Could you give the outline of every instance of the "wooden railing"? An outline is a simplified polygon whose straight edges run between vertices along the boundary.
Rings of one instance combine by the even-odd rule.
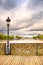
[[[34,43],[36,44],[32,43],[29,44],[27,43],[22,44],[24,43],[14,43],[16,44],[12,43],[10,45],[10,49],[11,55],[22,55],[20,56],[24,55],[28,56],[29,55],[33,55],[31,56],[35,55],[39,55],[40,56],[41,55],[42,57],[43,53],[43,43]],[[0,43],[0,55],[6,55],[6,43]]]
[[[38,56],[43,55],[43,43],[34,43],[36,44],[32,43],[28,44],[29,43],[25,44],[27,43],[21,44],[23,43],[19,43],[15,44],[10,44],[11,50],[11,54],[14,55],[40,55]]]
[[[6,44],[4,43],[0,43],[0,55],[5,55],[6,53]]]

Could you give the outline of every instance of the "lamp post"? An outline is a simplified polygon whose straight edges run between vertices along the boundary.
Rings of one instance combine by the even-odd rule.
[[[38,55],[38,43],[36,43],[36,55]]]
[[[7,27],[7,39],[6,50],[6,54],[10,54],[10,49],[9,38],[9,31],[10,21],[11,21],[9,17],[6,19]]]

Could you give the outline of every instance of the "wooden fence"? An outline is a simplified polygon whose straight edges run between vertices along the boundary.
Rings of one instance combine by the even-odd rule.
[[[36,44],[32,43],[28,44],[29,43],[25,44],[27,43],[14,43],[16,44],[12,43],[10,45],[10,49],[11,55],[22,55],[20,56],[25,55],[23,56],[27,55],[25,56],[32,55],[39,55],[40,56],[41,55],[42,57],[43,53],[43,43],[34,43]],[[0,43],[0,55],[5,55],[6,53],[6,43]]]
[[[0,43],[0,55],[5,55],[6,53],[6,44],[4,43]]]
[[[10,44],[11,50],[11,55],[40,55],[38,56],[43,55],[43,43],[34,43],[36,44],[32,43],[28,44],[29,43],[25,44],[20,44],[22,43],[18,44],[19,43],[15,44]]]

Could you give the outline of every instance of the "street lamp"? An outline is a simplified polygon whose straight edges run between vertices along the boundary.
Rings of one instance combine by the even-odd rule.
[[[38,43],[36,43],[36,55],[38,55]]]
[[[11,21],[9,17],[6,19],[7,27],[7,41],[6,50],[6,54],[10,54],[10,49],[9,38],[9,31],[10,21]]]

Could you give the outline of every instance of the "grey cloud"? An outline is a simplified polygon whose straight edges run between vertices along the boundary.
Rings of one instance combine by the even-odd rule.
[[[41,19],[43,19],[43,11],[41,11],[38,13],[33,15],[33,17],[29,20],[31,21],[34,22],[32,21],[36,22]]]
[[[2,5],[2,1],[0,0],[0,5]]]
[[[32,18],[29,19],[26,19],[21,21],[17,21],[18,23],[16,23],[17,25],[15,28],[14,25],[13,25],[10,27],[10,30],[15,30],[16,32],[17,30],[25,29],[26,28],[29,31],[28,28],[32,26],[35,24],[37,25],[36,23],[38,23],[38,21],[43,20],[43,11],[40,11],[39,13],[36,14],[34,14]],[[6,26],[6,24],[4,24],[4,22],[2,20],[0,20],[0,31],[2,31],[2,30],[6,30],[6,27],[5,26]],[[37,29],[37,28],[34,29],[34,28],[31,28],[30,31],[43,31],[43,28],[42,28],[41,29],[39,28]],[[20,25],[24,24],[23,26]],[[3,23],[3,25],[2,24]],[[14,23],[15,24],[15,23]],[[25,24],[24,23],[25,23]]]
[[[16,27],[13,27],[13,26],[10,28],[11,30],[20,30],[20,29],[25,29],[25,28],[28,28],[34,25],[35,23],[38,23],[38,21],[40,21],[41,19],[43,19],[43,11],[41,11],[39,13],[33,15],[33,17],[29,19],[25,19],[25,20],[17,21],[18,22]],[[20,25],[24,24],[23,26]],[[25,23],[25,24],[24,23]]]
[[[23,0],[5,0],[5,2],[4,4],[2,0],[0,0],[0,4],[1,8],[2,8],[6,10],[10,10],[14,8],[16,8],[16,6],[18,6],[23,2],[25,1]]]
[[[43,29],[32,29],[29,31],[43,31]]]
[[[6,30],[6,22],[5,22],[0,19],[0,31],[2,31]]]
[[[6,4],[5,2],[4,7],[7,11],[8,10],[15,8],[17,4],[17,0],[6,0]]]
[[[21,29],[23,29],[28,28],[32,26],[37,23],[39,22],[37,21],[43,20],[43,11],[41,11],[38,13],[33,15],[33,17],[29,19],[27,19],[24,21],[22,21],[27,23],[27,25],[23,27],[18,28]],[[41,28],[37,29],[32,29],[29,31],[43,31],[43,28],[39,29]],[[30,21],[30,25],[29,23]],[[41,24],[42,24],[42,23],[41,22]],[[19,23],[19,25],[20,25],[20,24]]]
[[[17,4],[17,0],[6,0],[4,4],[2,0],[0,0],[0,6],[3,6],[1,7],[7,10],[9,10],[15,8]]]
[[[33,24],[33,22],[31,23],[31,22],[26,22],[27,20],[24,22],[24,20],[22,20],[23,22],[21,22],[16,27],[13,27],[13,26],[10,28],[10,30],[15,30],[16,31],[16,30],[24,29],[30,27]],[[21,25],[24,24],[24,26],[20,26]],[[24,23],[25,23],[25,24]],[[19,26],[20,26],[20,27]]]
[[[38,14],[34,14],[32,18],[29,19],[26,19],[21,21],[17,21],[18,23],[16,23],[17,24],[16,27],[13,25],[10,26],[10,30],[15,30],[16,31],[17,30],[28,28],[34,25],[34,24],[38,22],[38,20],[40,20],[43,19],[43,11],[40,12]],[[2,21],[2,23],[1,23],[1,20],[0,20],[0,31],[2,29],[2,30],[7,30],[5,29],[6,24],[4,25],[4,22]],[[2,23],[3,23],[3,25],[1,26]],[[23,23],[24,25],[22,25]],[[32,28],[31,30],[33,30]],[[15,24],[15,23],[14,23]],[[25,24],[24,23],[25,23]],[[21,25],[22,25],[22,26]]]
[[[42,7],[43,5],[43,0],[30,0],[29,4],[28,4],[27,8],[34,9],[39,5]]]

